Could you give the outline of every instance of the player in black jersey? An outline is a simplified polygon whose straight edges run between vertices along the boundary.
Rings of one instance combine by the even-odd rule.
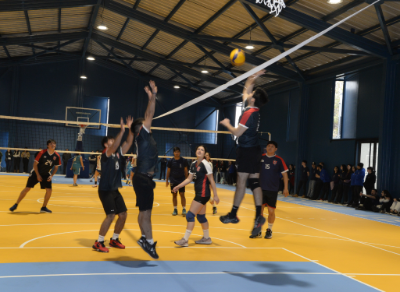
[[[153,137],[151,130],[151,126],[155,110],[155,105],[157,90],[156,85],[154,81],[149,81],[150,87],[146,86],[145,90],[148,96],[149,102],[145,114],[145,118],[140,118],[135,120],[131,128],[134,133],[137,153],[137,165],[134,178],[132,182],[134,190],[136,194],[136,205],[139,209],[138,221],[142,235],[138,242],[145,252],[149,254],[153,258],[158,259],[159,257],[156,251],[156,243],[153,239],[151,220],[151,214],[153,206],[155,182],[153,180],[154,175],[157,170],[158,158],[158,154],[157,145]]]
[[[226,127],[234,136],[238,137],[238,143],[236,160],[237,166],[237,183],[232,210],[226,215],[220,217],[220,221],[225,224],[230,223],[239,223],[237,212],[245,194],[247,179],[253,193],[256,209],[256,214],[254,227],[252,231],[253,236],[258,234],[266,220],[262,215],[261,211],[262,205],[262,193],[259,182],[259,165],[261,157],[261,148],[258,142],[258,133],[260,118],[259,109],[268,102],[268,97],[266,92],[262,89],[258,88],[253,91],[254,85],[257,78],[265,73],[263,69],[247,79],[243,92],[243,106],[247,105],[243,111],[242,115],[239,119],[239,124],[237,128],[233,127],[230,123],[229,118],[219,122]]]
[[[17,201],[9,210],[13,212],[17,209],[19,203],[23,200],[26,195],[36,184],[40,182],[41,189],[46,189],[46,192],[44,200],[43,205],[40,211],[42,213],[52,213],[52,211],[47,208],[47,204],[51,196],[52,192],[52,181],[53,175],[57,172],[58,168],[61,164],[61,159],[59,154],[55,151],[56,145],[56,141],[52,139],[47,141],[47,149],[42,150],[36,155],[34,163],[33,168],[30,173],[27,183],[26,187],[21,192]],[[54,168],[51,174],[50,172],[54,166]]]
[[[194,243],[199,244],[206,244],[208,245],[212,243],[211,239],[209,236],[209,225],[205,215],[207,203],[211,198],[210,186],[211,184],[214,196],[214,200],[218,205],[219,201],[217,193],[216,185],[214,181],[212,169],[209,163],[205,158],[206,149],[204,145],[199,145],[196,150],[196,154],[197,160],[191,164],[188,178],[172,190],[176,191],[190,183],[193,179],[195,182],[194,186],[195,190],[195,197],[191,204],[189,212],[186,214],[187,224],[186,232],[184,236],[181,240],[175,241],[175,244],[184,247],[188,247],[188,240],[195,225],[195,218],[197,214],[197,219],[202,226],[203,232],[204,234],[202,238]]]
[[[131,146],[133,141],[133,134],[130,129],[134,119],[129,116],[126,120],[126,125],[129,130],[129,133],[126,141],[120,146],[125,130],[125,126],[122,117],[120,122],[121,126],[121,130],[115,138],[110,136],[105,137],[102,139],[103,153],[101,156],[101,167],[102,177],[99,184],[98,191],[99,196],[106,214],[106,217],[102,223],[99,233],[98,241],[97,239],[92,248],[100,252],[109,252],[109,249],[104,246],[104,238],[109,229],[112,222],[117,214],[118,218],[115,224],[115,230],[112,238],[110,238],[110,246],[122,249],[126,249],[119,239],[119,235],[125,224],[127,216],[127,209],[123,198],[118,189],[122,187],[121,178],[122,180],[122,160],[124,160],[123,155],[127,153]]]
[[[187,160],[180,156],[180,147],[174,147],[173,149],[174,157],[169,160],[167,164],[168,169],[166,179],[166,187],[168,187],[170,179],[171,192],[173,196],[173,200],[174,210],[172,214],[174,216],[178,215],[177,208],[177,192],[173,192],[174,186],[178,185],[184,181],[188,176],[188,165]],[[182,212],[182,216],[186,216],[186,204],[185,191],[185,187],[179,189],[179,193],[181,198],[181,204],[183,209]]]

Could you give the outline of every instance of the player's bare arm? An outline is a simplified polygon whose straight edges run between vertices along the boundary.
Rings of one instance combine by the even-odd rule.
[[[51,181],[53,176],[56,174],[59,166],[55,166],[53,169],[52,173],[51,174],[47,180],[47,181]]]
[[[288,179],[288,174],[289,173],[286,172],[282,173],[284,183],[284,187],[283,194],[285,197],[289,196],[288,185],[289,177]]]
[[[33,167],[35,172],[37,176],[37,180],[40,182],[42,182],[42,178],[39,173],[38,168],[38,163],[35,159]]]
[[[180,184],[178,186],[174,187],[173,191],[174,193],[178,192],[179,189],[185,186],[191,182],[192,182],[193,178],[193,174],[190,173],[188,177]]]
[[[258,72],[249,77],[246,81],[245,86],[243,89],[243,97],[242,95],[243,102],[248,99],[249,96],[252,95],[256,79],[260,76],[264,74],[265,74],[266,70],[262,70]]]
[[[229,133],[230,132],[235,136],[240,137],[247,129],[247,128],[241,125],[240,125],[236,128],[231,125],[230,120],[226,118],[219,123],[224,126],[228,129]]]
[[[125,142],[123,143],[122,148],[122,154],[125,155],[129,150],[133,142],[134,136],[132,131],[131,130],[131,126],[133,122],[133,117],[129,116],[128,116],[126,120],[126,125],[129,130],[129,133],[127,138]],[[132,162],[133,164],[133,161]]]
[[[146,86],[145,88],[145,92],[147,93],[149,101],[148,104],[145,114],[145,119],[143,123],[144,127],[150,131],[151,126],[155,111],[155,106],[157,90],[157,87],[154,81],[150,81],[149,84],[151,86]]]
[[[207,177],[210,183],[212,191],[214,196],[214,197],[213,201],[214,200],[216,204],[219,204],[219,198],[217,194],[217,190],[215,182],[213,176],[213,174],[207,174]]]
[[[106,155],[108,157],[109,157],[114,153],[115,153],[119,146],[121,142],[121,140],[125,131],[125,127],[124,122],[122,116],[120,120],[121,129],[117,136],[115,138],[114,142],[112,146],[107,148]]]

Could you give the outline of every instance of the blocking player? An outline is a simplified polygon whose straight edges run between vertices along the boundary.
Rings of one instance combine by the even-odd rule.
[[[262,214],[266,205],[268,209],[268,228],[266,231],[265,238],[268,239],[272,238],[272,230],[275,219],[275,212],[281,176],[283,177],[284,185],[283,195],[286,197],[289,195],[288,186],[288,169],[283,159],[275,154],[278,149],[278,144],[273,141],[268,141],[266,148],[266,153],[262,155],[260,167],[260,182],[262,190],[263,196],[263,203]],[[261,232],[255,236],[251,235],[250,238],[261,237]]]
[[[172,214],[174,216],[178,215],[177,208],[177,192],[173,191],[174,187],[178,185],[184,181],[188,176],[188,167],[187,160],[180,156],[181,152],[179,147],[174,147],[173,149],[174,157],[168,161],[167,166],[166,187],[170,186],[169,185],[169,181],[170,179],[171,192],[173,196],[173,202],[174,210]],[[185,187],[179,188],[179,193],[181,200],[181,204],[183,209],[182,212],[182,216],[186,216],[186,204],[185,191]]]
[[[114,233],[110,241],[109,245],[116,248],[125,249],[125,246],[120,241],[119,236],[125,224],[127,216],[127,209],[123,198],[118,189],[122,187],[121,178],[122,180],[122,170],[121,161],[126,158],[122,156],[127,153],[131,146],[133,141],[133,134],[130,129],[134,119],[129,116],[126,120],[126,124],[129,129],[129,133],[126,141],[120,146],[125,130],[125,126],[122,117],[120,122],[121,130],[115,138],[110,136],[104,137],[102,140],[102,144],[104,148],[101,158],[102,179],[100,181],[98,191],[99,196],[106,214],[106,217],[102,223],[99,233],[98,240],[95,241],[93,248],[98,251],[107,253],[109,250],[104,244],[105,237],[116,214],[118,218],[115,224],[115,228]]]
[[[261,88],[253,89],[257,78],[265,73],[265,70],[261,70],[247,79],[243,92],[243,106],[247,104],[239,120],[239,124],[237,128],[233,127],[230,123],[229,118],[219,122],[226,127],[234,136],[238,137],[237,143],[238,143],[236,160],[237,164],[237,182],[233,205],[231,212],[224,216],[220,216],[220,221],[225,224],[230,223],[239,223],[237,212],[245,194],[247,179],[253,193],[256,209],[256,213],[254,227],[252,231],[253,236],[257,235],[261,230],[262,226],[266,221],[261,212],[262,202],[262,191],[259,182],[259,164],[261,157],[261,149],[258,142],[258,132],[260,120],[260,108],[268,102],[268,94]]]
[[[47,205],[52,193],[52,179],[58,168],[61,164],[61,159],[59,154],[55,151],[56,145],[56,141],[52,139],[47,141],[47,149],[42,150],[36,155],[34,163],[33,168],[30,173],[25,189],[22,190],[17,201],[9,210],[11,211],[15,211],[20,203],[24,198],[29,191],[38,183],[40,183],[41,189],[46,189],[46,191],[42,208],[40,209],[40,213],[52,213],[52,211],[47,208]],[[53,168],[53,170],[50,174],[50,172]]]
[[[136,161],[137,167],[132,181],[134,190],[136,194],[136,205],[139,209],[138,221],[142,235],[138,242],[142,249],[154,259],[158,259],[159,257],[156,251],[156,243],[153,239],[151,220],[151,213],[153,208],[155,183],[153,180],[154,175],[157,170],[158,158],[158,154],[157,145],[153,137],[151,130],[151,125],[155,111],[155,107],[157,88],[154,81],[149,81],[150,87],[146,86],[145,90],[148,96],[149,101],[144,118],[136,119],[133,123],[131,128],[134,133],[137,153]]]

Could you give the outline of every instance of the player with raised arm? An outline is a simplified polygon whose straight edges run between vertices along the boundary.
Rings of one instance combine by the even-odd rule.
[[[34,163],[33,168],[30,173],[27,183],[26,187],[21,192],[17,201],[9,210],[13,212],[15,211],[20,203],[24,198],[29,191],[38,183],[40,183],[41,189],[46,189],[43,205],[40,211],[42,213],[52,213],[52,211],[47,208],[48,200],[49,202],[52,192],[52,179],[58,168],[61,164],[61,158],[59,154],[55,151],[56,145],[56,141],[52,139],[47,141],[47,149],[42,150],[36,155]],[[53,168],[53,170],[50,174],[50,172]]]
[[[209,224],[205,216],[207,204],[211,197],[210,184],[214,195],[214,200],[218,205],[219,201],[217,193],[216,185],[214,181],[212,169],[209,163],[205,158],[206,149],[204,145],[199,145],[196,149],[196,154],[197,160],[191,164],[188,178],[174,188],[173,191],[177,191],[194,180],[195,182],[194,186],[195,190],[195,197],[191,204],[189,212],[186,214],[187,224],[186,232],[183,238],[174,243],[182,247],[188,247],[188,240],[195,225],[195,216],[201,225],[203,230],[204,237],[194,243],[199,244],[204,244],[208,245],[212,243],[212,241],[209,235]]]
[[[125,246],[120,241],[119,236],[124,227],[127,217],[127,209],[123,198],[118,189],[122,187],[121,178],[122,180],[121,162],[124,157],[122,156],[129,151],[133,141],[133,134],[130,129],[134,119],[129,116],[126,120],[126,125],[129,130],[129,133],[126,141],[120,146],[122,137],[123,137],[125,131],[125,127],[123,119],[120,120],[121,130],[115,138],[111,136],[107,136],[102,139],[103,153],[101,156],[102,179],[100,181],[98,191],[99,197],[102,203],[106,216],[100,227],[99,235],[93,246],[94,249],[100,252],[109,252],[109,250],[104,244],[104,239],[116,215],[118,215],[113,236],[110,239],[110,246],[116,248],[125,249]]]
[[[154,259],[158,259],[159,257],[156,251],[156,243],[153,239],[151,219],[152,207],[153,209],[155,183],[153,180],[154,175],[157,170],[158,158],[158,154],[157,145],[153,137],[151,130],[151,125],[155,111],[155,107],[157,88],[154,81],[149,81],[150,87],[146,86],[145,90],[148,96],[148,104],[144,118],[136,119],[133,123],[131,128],[134,133],[137,153],[136,162],[137,166],[132,182],[134,190],[136,194],[136,205],[139,209],[138,221],[141,232],[141,238],[137,241],[141,248]]]
[[[231,212],[224,216],[220,216],[220,221],[225,224],[230,223],[239,223],[237,212],[245,194],[247,179],[253,193],[256,209],[256,213],[254,227],[252,231],[253,236],[259,234],[262,226],[266,221],[261,212],[262,206],[262,191],[259,182],[259,165],[261,157],[261,148],[258,142],[258,132],[260,120],[260,108],[268,102],[268,97],[266,92],[261,88],[253,89],[257,78],[265,73],[265,70],[261,70],[247,79],[243,92],[243,106],[246,106],[239,120],[239,124],[237,128],[233,127],[230,123],[229,118],[219,122],[226,127],[234,136],[238,137],[237,143],[238,143],[236,160],[237,164],[237,182],[233,205]]]

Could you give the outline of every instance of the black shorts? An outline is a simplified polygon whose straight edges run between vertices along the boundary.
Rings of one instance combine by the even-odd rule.
[[[181,183],[176,184],[172,183],[170,183],[171,191],[172,194],[174,192],[172,191],[174,187],[180,184]],[[180,188],[178,192],[181,193],[185,193],[185,186],[181,188]]]
[[[195,201],[202,204],[202,205],[206,205],[206,204],[210,199],[209,195],[208,197],[195,196],[194,201]]]
[[[112,214],[119,214],[127,211],[127,209],[123,198],[119,191],[120,190],[108,191],[101,191],[99,190],[98,192],[100,200],[101,200],[104,210],[107,215]]]
[[[42,180],[42,182],[40,182],[41,189],[52,189],[52,181],[47,181],[50,175],[51,174],[47,173],[45,174],[41,174]],[[29,188],[34,188],[34,187],[39,181],[37,180],[37,176],[35,171],[33,171],[30,175],[28,179],[26,187]]]
[[[271,208],[276,209],[277,198],[278,196],[278,192],[263,190],[263,205],[266,205]]]
[[[133,187],[136,194],[136,207],[138,207],[140,211],[152,210],[154,201],[154,193],[155,183],[152,178],[145,174],[141,173],[135,173],[135,174],[132,180]]]
[[[261,172],[260,171],[260,163],[262,155],[260,146],[255,146],[257,147],[237,147],[236,161],[237,171],[238,172],[253,174]]]

